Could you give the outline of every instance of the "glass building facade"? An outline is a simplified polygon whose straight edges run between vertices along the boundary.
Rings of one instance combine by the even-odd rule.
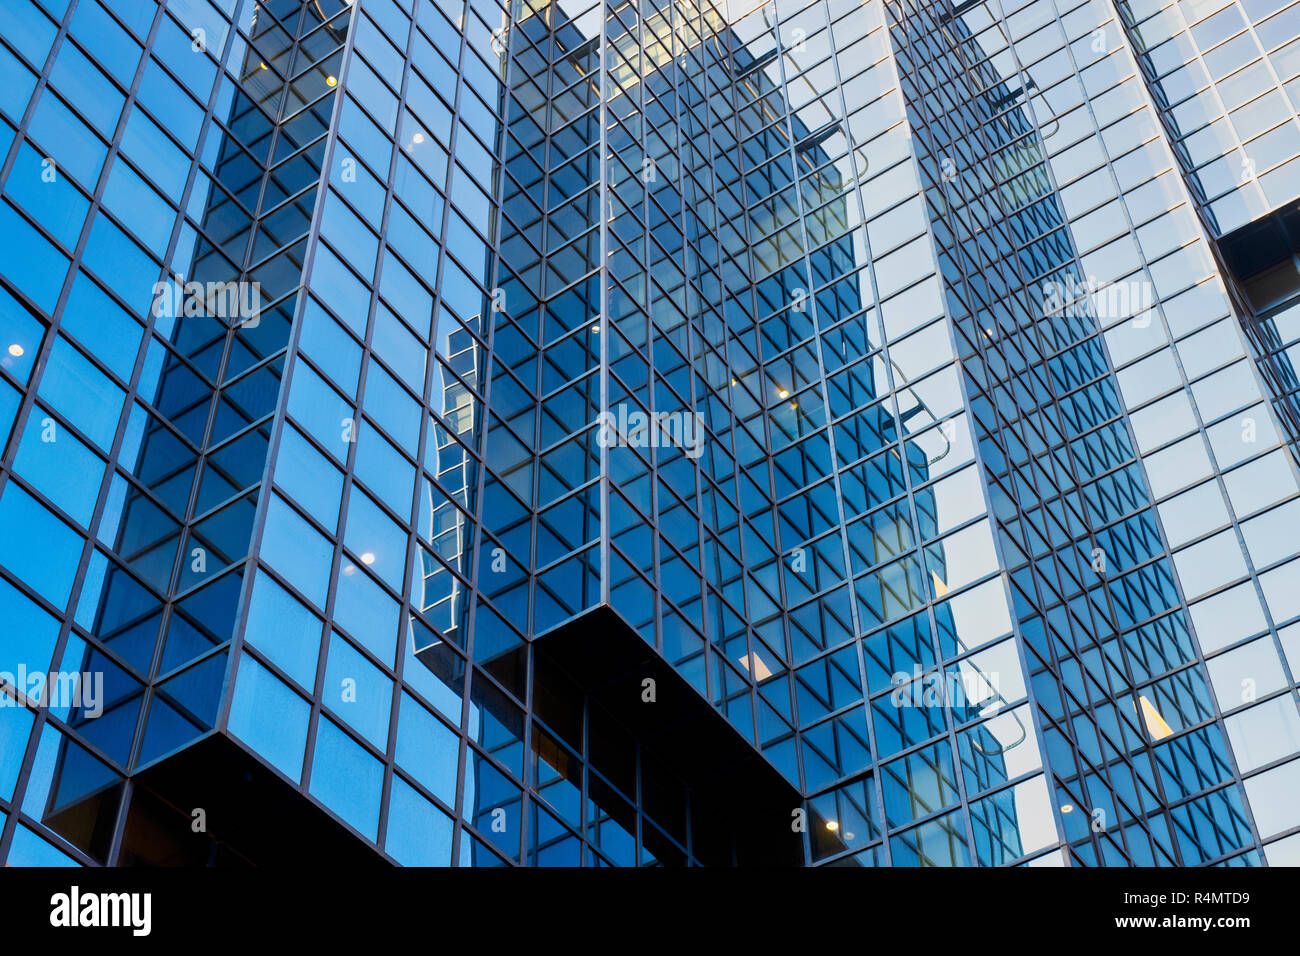
[[[13,0],[0,22],[0,859],[9,865],[232,864],[319,860],[411,865],[1300,866],[1300,378],[1300,2],[1234,0]]]

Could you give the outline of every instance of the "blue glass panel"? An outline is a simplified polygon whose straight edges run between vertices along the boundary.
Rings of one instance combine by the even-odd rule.
[[[354,421],[355,411],[341,396],[326,384],[322,378],[302,361],[294,365],[289,391],[288,412],[310,432],[324,448],[340,462],[346,461],[349,443],[356,440],[356,434],[359,424]]]
[[[7,10],[0,32],[31,64],[39,69],[44,63],[52,46],[57,31],[55,25],[32,4],[17,4]]]
[[[383,765],[327,718],[322,717],[318,726],[311,778],[310,792],[369,839],[377,840],[383,772]]]
[[[327,248],[321,247],[317,252],[311,279],[311,287],[314,293],[359,336],[364,336],[369,312],[370,293],[366,286]]]
[[[342,636],[335,634],[331,637],[322,694],[324,704],[378,748],[386,750],[392,703],[393,683]]]
[[[325,606],[333,549],[332,544],[313,528],[278,496],[273,496],[268,509],[261,550],[262,558],[284,576],[320,608]]]
[[[53,313],[70,261],[16,213],[8,203],[0,203],[0,271],[47,313]]]
[[[93,188],[107,155],[107,148],[49,89],[41,96],[29,125],[29,133],[39,145],[42,151],[56,160],[59,169],[69,172],[87,189]]]
[[[191,162],[142,110],[131,110],[121,140],[121,151],[146,173],[151,180],[174,202],[180,202]]]
[[[341,568],[334,609],[334,620],[379,659],[391,667],[395,661],[401,607],[371,577],[359,568],[346,561]]]
[[[83,539],[29,495],[11,481],[0,496],[0,525],[6,532],[0,536],[0,562],[57,607],[62,608],[67,604],[83,545]]]
[[[20,149],[5,186],[5,191],[40,224],[68,249],[75,248],[89,208],[89,201],[43,157],[25,143]]]
[[[119,158],[113,165],[101,201],[122,222],[159,258],[164,255],[177,212],[128,165]]]
[[[156,62],[149,60],[139,87],[138,98],[154,116],[164,123],[171,134],[179,139],[183,147],[191,150],[196,146],[202,123],[203,110],[185,91],[168,76]]]
[[[92,226],[83,255],[83,263],[126,302],[130,308],[144,312],[145,308],[152,305],[154,298],[153,290],[161,271],[158,263],[148,256],[143,249],[103,215],[98,215]]]
[[[397,763],[420,783],[449,805],[454,803],[460,738],[411,697],[403,693],[400,708],[396,755]]]
[[[139,61],[141,49],[120,26],[109,17],[97,3],[80,3],[72,19],[70,29],[80,42],[87,46],[100,63],[111,72],[122,85],[129,86]]]
[[[64,43],[60,48],[49,80],[71,102],[76,103],[79,111],[90,120],[104,137],[111,137],[124,102],[124,96],[111,83],[103,73],[72,44]]]
[[[106,463],[53,419],[45,415],[39,406],[35,406],[27,424],[14,464],[15,471],[24,477],[56,505],[85,527],[89,526]]]
[[[362,353],[361,347],[345,333],[340,325],[313,301],[309,300],[302,322],[299,346],[302,352],[312,358],[336,384],[342,387],[346,395],[355,397],[357,389]]]
[[[321,640],[322,621],[266,574],[259,574],[255,581],[245,634],[247,640],[308,691],[314,688]]]
[[[42,839],[25,826],[20,825],[15,832],[8,856],[6,865],[13,866],[44,867],[76,867],[81,865],[72,857]]]
[[[343,475],[294,428],[286,424],[281,436],[275,471],[275,482],[284,488],[291,498],[308,511],[331,532],[336,532],[343,486]]]
[[[0,360],[0,366],[24,383],[28,381],[44,335],[45,326],[4,289],[0,288]]]
[[[372,362],[368,367],[364,406],[367,414],[372,417],[406,449],[414,453],[419,448],[420,406],[397,383],[396,379],[379,366]]]
[[[79,273],[75,279],[62,315],[62,328],[86,346],[91,352],[123,381],[130,381],[143,335],[143,328],[118,307],[109,296],[84,273]]]
[[[970,852],[964,837],[960,813],[953,813],[935,820],[895,837],[890,841],[893,866],[970,866]]]
[[[451,862],[453,820],[396,775],[392,784],[385,847],[386,851],[403,866],[449,866]]]
[[[14,700],[6,694],[0,694],[0,799],[11,800],[34,719],[32,711],[17,705]]]
[[[359,437],[355,467],[356,476],[377,492],[386,504],[396,513],[403,516],[410,514],[415,475],[415,466],[402,456],[397,451],[376,429],[365,429]]]
[[[345,544],[371,570],[395,590],[401,591],[406,565],[407,534],[366,495],[354,487],[349,499],[347,523],[345,530]]]
[[[103,450],[107,451],[111,446],[124,400],[124,392],[114,384],[87,359],[64,339],[58,337],[51,351],[49,361],[41,380],[39,394],[53,409],[83,432]]]
[[[232,733],[244,741],[295,782],[301,778],[311,706],[249,655],[241,658],[227,726]]]

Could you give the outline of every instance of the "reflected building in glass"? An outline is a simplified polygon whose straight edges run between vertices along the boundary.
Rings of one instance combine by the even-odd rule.
[[[416,865],[1274,866],[1300,864],[1299,562],[1300,388],[1292,361],[1300,313],[1300,2],[821,0],[23,0],[0,27],[0,217],[0,857],[10,865],[206,865],[318,861]]]

